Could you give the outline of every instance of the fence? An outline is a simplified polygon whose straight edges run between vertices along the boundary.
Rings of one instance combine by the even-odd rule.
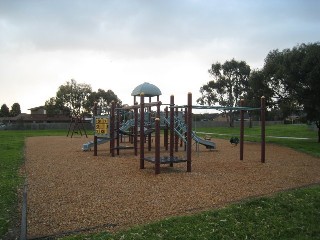
[[[39,130],[62,129],[66,129],[67,132],[71,123],[14,123],[8,125],[3,129],[8,130]],[[86,130],[93,130],[93,125],[90,123],[84,123],[84,126]]]
[[[204,128],[221,127],[229,127],[229,122],[223,121],[194,121],[193,124],[193,128]],[[266,121],[266,126],[270,125],[283,124],[283,121]],[[252,121],[252,126],[260,126],[260,121]],[[240,127],[240,121],[235,121],[234,123],[234,127]],[[249,127],[250,123],[249,121],[245,121],[244,123],[244,127],[246,128]]]
[[[39,130],[60,129],[64,129],[68,130],[70,125],[70,123],[16,123],[8,125],[3,129],[10,130]],[[224,121],[193,121],[193,128],[201,128],[222,127],[229,127],[229,123]],[[284,124],[284,122],[282,121],[266,121],[266,125]],[[84,126],[86,130],[94,130],[93,125],[90,123],[86,122],[85,121]],[[252,121],[252,126],[260,126],[260,121]],[[240,127],[240,123],[239,121],[235,121],[234,123],[234,127]],[[249,121],[245,121],[244,123],[244,127],[247,128],[249,127]]]

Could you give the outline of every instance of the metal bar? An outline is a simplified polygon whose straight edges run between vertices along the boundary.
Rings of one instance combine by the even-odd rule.
[[[132,105],[130,106],[126,106],[119,108],[117,108],[117,110],[120,109],[124,110],[128,110],[138,108],[141,106],[139,105]],[[144,103],[145,107],[147,107],[158,106],[156,105],[160,102],[160,104],[162,104],[161,101],[158,101],[156,102]]]

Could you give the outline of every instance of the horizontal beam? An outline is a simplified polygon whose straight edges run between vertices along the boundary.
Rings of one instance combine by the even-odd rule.
[[[238,111],[242,110],[246,111],[261,110],[261,108],[244,107],[239,107],[223,106],[206,106],[196,105],[192,105],[192,108],[195,109],[207,109],[224,110],[238,110]],[[184,105],[180,106],[174,106],[174,108],[186,108],[187,106],[188,105]]]
[[[117,110],[128,110],[133,109],[140,108],[140,104],[138,104],[136,105],[127,106],[120,108],[114,108]],[[161,106],[162,102],[160,101],[156,101],[158,102],[144,103],[144,107],[150,107],[157,106],[159,103]]]

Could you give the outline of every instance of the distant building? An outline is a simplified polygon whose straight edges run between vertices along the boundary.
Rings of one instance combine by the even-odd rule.
[[[214,118],[214,121],[229,122],[229,116],[227,114],[223,113],[219,114],[218,116]]]
[[[38,106],[40,107],[36,107],[28,109],[29,110],[31,111],[31,115],[40,114],[46,114],[46,111],[45,106]]]
[[[19,123],[63,123],[70,122],[70,117],[61,114],[50,116],[46,114],[46,111],[45,106],[41,106],[28,109],[29,111],[30,109],[31,114],[22,113],[14,117],[2,117],[0,118],[0,122],[3,123],[8,124],[8,123],[12,124]]]

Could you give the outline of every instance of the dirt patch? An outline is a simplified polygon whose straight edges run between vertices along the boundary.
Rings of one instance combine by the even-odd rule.
[[[139,170],[139,156],[134,156],[134,150],[122,150],[119,156],[111,157],[109,153],[109,143],[98,146],[98,156],[93,156],[93,151],[85,152],[81,150],[82,144],[93,138],[41,137],[33,137],[26,140],[26,166],[28,186],[28,234],[30,238],[57,234],[84,229],[115,231],[136,225],[148,223],[171,216],[184,215],[210,209],[234,201],[249,197],[274,193],[278,191],[320,182],[320,159],[286,148],[268,144],[266,148],[266,163],[262,164],[260,160],[260,144],[254,143],[245,143],[244,150],[244,161],[239,161],[239,146],[232,146],[228,141],[215,139],[218,150],[211,151],[202,146],[195,152],[196,146],[193,146],[192,161],[192,173],[186,173],[186,163],[177,163],[172,169],[167,165],[161,165],[161,175],[154,175],[154,167],[152,163],[146,162],[143,170]],[[175,156],[185,157],[185,153],[181,147]],[[162,149],[161,155],[167,156],[170,154]],[[146,150],[145,156],[154,154]]]

